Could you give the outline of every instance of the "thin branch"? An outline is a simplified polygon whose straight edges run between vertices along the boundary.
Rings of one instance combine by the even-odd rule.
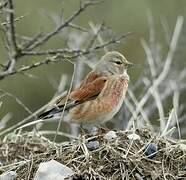
[[[137,104],[139,103],[134,94],[130,89],[128,89],[128,93],[133,102],[134,102],[135,106],[139,105]],[[148,117],[142,107],[140,110],[140,112],[145,122],[149,125],[151,124],[148,118]],[[136,116],[132,116],[136,119],[137,119],[137,114],[134,115]]]
[[[27,42],[22,45],[21,54],[22,55],[24,55],[22,52],[28,48],[35,42],[38,41],[36,40],[43,37],[43,34],[41,33],[39,33],[36,35],[31,39]]]
[[[173,59],[174,55],[176,51],[176,48],[178,43],[179,37],[181,33],[182,28],[184,20],[185,19],[181,16],[179,16],[176,23],[174,32],[172,38],[170,45],[169,50],[164,66],[163,70],[159,76],[156,80],[154,84],[154,86],[157,86],[164,80],[168,73]]]
[[[165,136],[165,133],[166,135],[170,127],[171,123],[175,117],[174,118],[175,114],[175,109],[173,108],[170,113],[169,116],[168,120],[167,121],[166,125],[163,130],[161,136],[161,137]]]
[[[153,79],[155,77],[157,72],[156,71],[156,67],[155,66],[153,57],[152,52],[150,48],[147,44],[145,40],[143,39],[142,38],[141,43],[142,44],[144,51],[145,49],[145,51],[149,65],[152,77]]]
[[[170,45],[169,51],[165,62],[163,67],[164,67],[162,71],[155,81],[154,80],[153,85],[150,87],[149,88],[143,97],[139,102],[136,108],[136,111],[137,115],[139,113],[141,108],[142,108],[149,98],[150,95],[153,88],[152,86],[156,87],[165,79],[169,71],[176,49],[179,37],[182,29],[183,23],[184,20],[182,16],[179,16],[176,23],[175,28]],[[134,117],[131,117],[131,121],[132,119]]]
[[[165,39],[168,45],[170,42],[171,38],[170,27],[169,27],[167,22],[165,18],[161,17],[161,22],[163,29],[165,33],[164,32],[165,36]]]
[[[5,77],[19,73],[21,73],[34,68],[38,67],[42,65],[51,63],[58,62],[59,60],[58,58],[62,56],[56,55],[56,56],[50,57],[45,60],[38,62],[35,63],[28,66],[25,66],[19,69],[10,71],[7,71],[1,74],[0,75],[0,80],[4,78]]]
[[[33,56],[39,56],[48,55],[63,54],[78,54],[86,52],[82,50],[78,50],[64,49],[56,49],[54,50],[38,51],[22,51],[22,55]]]
[[[91,51],[93,51],[101,49],[112,44],[119,43],[120,43],[121,40],[127,37],[129,37],[127,36],[134,34],[132,32],[128,32],[128,33],[122,35],[118,37],[112,39],[108,41],[103,44],[96,46],[92,49],[87,50],[83,55],[91,53]]]
[[[39,67],[46,64],[60,62],[62,58],[63,59],[68,59],[72,60],[77,58],[78,57],[82,55],[86,55],[94,52],[95,51],[99,50],[105,47],[106,46],[111,45],[109,44],[119,43],[120,40],[125,38],[132,33],[129,32],[116,38],[114,38],[104,44],[96,46],[92,49],[90,49],[86,51],[80,50],[78,54],[76,54],[73,56],[64,56],[60,54],[56,54],[55,56],[49,57],[42,61],[26,66],[23,67],[15,70],[9,71],[7,71],[0,73],[0,80],[11,75],[24,72],[30,70],[34,68]],[[33,55],[37,55],[37,53],[30,53]],[[25,54],[29,54],[29,52],[25,52]],[[41,53],[38,53],[38,57],[40,54]]]
[[[82,5],[80,7],[75,13],[62,24],[53,31],[49,33],[43,37],[39,39],[27,49],[30,50],[31,50],[43,44],[44,43],[46,43],[50,38],[54,36],[60,32],[61,32],[62,29],[66,27],[77,17],[88,7],[92,5],[94,5],[101,2],[102,1],[88,1],[86,2]]]
[[[18,50],[16,40],[15,33],[16,35],[15,31],[14,18],[14,7],[13,2],[12,0],[8,0],[8,5],[7,3],[9,10],[8,8],[7,23],[7,27],[8,31],[7,33],[8,39],[12,49],[12,54],[13,56],[15,52],[16,54]]]
[[[151,91],[150,91],[155,100],[159,113],[160,121],[160,128],[162,132],[165,127],[165,118],[164,111],[160,95],[158,88],[159,87],[152,86],[152,87]],[[150,49],[150,48],[144,40],[141,41],[141,42],[146,54],[149,65],[152,78],[154,84],[155,77],[157,73],[155,65],[153,56],[152,51],[154,51]],[[151,35],[150,35],[152,43],[153,43],[155,38],[151,36],[154,36],[153,30],[151,30]],[[152,27],[151,29],[153,29]]]
[[[180,126],[178,118],[178,114],[179,104],[179,98],[180,94],[177,87],[175,83],[172,83],[173,89],[174,89],[173,102],[173,106],[175,113],[175,120],[174,124],[178,125],[177,126],[178,131],[178,135],[179,139],[181,139],[181,135]]]
[[[1,136],[11,131],[15,130],[15,129],[20,127],[21,126],[25,123],[27,123],[30,119],[34,118],[40,113],[48,107],[51,103],[52,101],[53,103],[53,99],[39,109],[32,113],[32,114],[25,118],[21,121],[16,124],[15,124],[12,126],[8,128],[3,131],[0,132],[0,136]],[[66,91],[60,96],[63,97],[66,95]]]
[[[0,73],[0,78],[2,75],[2,77],[11,72],[15,66],[16,60],[16,54],[20,53],[19,52],[16,41],[14,19],[14,7],[13,2],[12,0],[8,0],[7,7],[8,9],[5,11],[6,15],[6,23],[7,21],[6,28],[6,33],[5,31],[6,36],[8,51],[8,56],[9,56],[8,60],[9,60],[6,66],[6,70]]]
[[[7,6],[8,2],[9,1],[4,1],[0,3],[0,10]]]
[[[60,53],[78,54],[85,55],[91,53],[96,50],[103,49],[103,48],[112,44],[119,43],[120,41],[121,40],[134,33],[130,32],[129,32],[127,33],[122,35],[118,37],[112,39],[108,41],[103,44],[95,46],[94,48],[90,48],[86,50],[78,50],[62,49],[51,50],[41,51],[22,51],[22,55],[35,56],[52,55]]]
[[[159,91],[157,88],[157,87],[152,86],[153,88],[151,89],[151,93],[154,98],[158,109],[160,121],[160,127],[161,133],[165,127],[166,122],[165,124],[165,118],[163,105],[161,99]]]
[[[81,81],[82,80],[85,68],[85,64],[82,60],[83,57],[81,56],[80,58],[79,56],[75,63],[76,68],[74,68],[75,73],[74,76],[73,85],[73,89],[79,86]],[[72,123],[71,125],[70,123],[70,131],[72,135],[77,136],[78,136],[78,125]]]
[[[85,28],[80,26],[73,23],[69,23],[68,26],[74,29],[84,32],[89,32],[89,30]]]
[[[24,15],[22,15],[14,19],[14,22],[17,22],[26,17],[28,14]],[[1,26],[4,26],[8,24],[11,24],[13,22],[5,21],[7,22],[3,22],[2,21]],[[14,29],[15,29],[15,28],[14,27]]]
[[[179,78],[174,79],[173,81],[177,83],[177,87],[179,84],[179,88],[178,86],[180,92],[181,92],[186,89],[186,85],[182,82],[185,80],[186,76],[186,70],[184,69],[180,74],[178,77]],[[174,89],[170,88],[170,84],[166,85],[164,92],[160,95],[162,103],[167,97],[168,97],[172,94],[173,90]],[[147,115],[150,115],[154,110],[157,106],[156,107],[156,102],[154,102],[154,104],[153,102],[149,108],[149,105],[146,111]]]
[[[63,108],[61,116],[57,127],[55,136],[53,140],[53,142],[55,142],[59,132],[59,130],[61,126],[61,125],[64,115],[68,100],[70,96],[71,91],[73,86],[73,82],[75,77],[76,68],[76,64],[71,62],[72,61],[70,61],[73,65],[74,68],[73,73],[71,80],[69,89],[67,95],[66,100],[64,104],[64,108]]]
[[[87,49],[89,49],[93,47],[95,41],[98,37],[100,32],[102,31],[104,23],[103,23],[98,27],[100,28],[95,28],[95,26],[91,21],[89,24],[92,29],[92,30],[94,34],[92,38],[87,46]],[[101,45],[102,43],[103,45],[103,43],[99,41]]]
[[[22,107],[23,107],[23,108],[28,114],[32,114],[32,112],[20,99],[12,94],[1,89],[0,88],[0,92],[3,93],[3,96],[8,96],[12,98]]]

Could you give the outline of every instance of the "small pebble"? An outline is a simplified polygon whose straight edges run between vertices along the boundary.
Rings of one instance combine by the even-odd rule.
[[[17,176],[17,173],[14,171],[8,171],[0,175],[0,180],[15,180]]]
[[[50,161],[40,163],[34,178],[34,180],[47,180],[51,179],[52,180],[52,179],[59,180],[63,180],[74,174],[74,171],[73,171],[68,167],[67,166],[60,163],[54,160],[50,160]]]
[[[91,141],[86,144],[86,145],[89,150],[94,150],[98,149],[100,145],[98,141]]]
[[[140,136],[134,133],[127,136],[130,140],[140,140]]]
[[[144,152],[147,157],[148,155],[148,159],[149,157],[150,159],[156,156],[158,148],[158,147],[155,143],[151,143],[149,144],[145,147],[145,148]]]
[[[117,138],[117,135],[115,131],[109,131],[109,132],[105,134],[104,139],[109,140],[107,141],[112,141]]]

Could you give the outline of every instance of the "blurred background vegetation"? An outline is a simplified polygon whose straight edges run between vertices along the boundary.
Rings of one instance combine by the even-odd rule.
[[[89,23],[99,24],[104,22],[107,27],[111,28],[114,33],[119,35],[129,32],[135,33],[120,43],[119,45],[111,47],[111,49],[119,51],[124,54],[130,61],[140,65],[140,68],[133,69],[129,72],[131,79],[131,84],[135,84],[141,73],[147,70],[145,53],[140,41],[142,37],[148,41],[149,35],[148,15],[152,16],[157,39],[161,45],[163,57],[167,53],[168,45],[165,38],[165,33],[162,24],[167,24],[168,30],[172,35],[178,14],[186,18],[186,0],[111,0],[106,0],[102,3],[91,7],[80,15],[74,22],[83,27],[89,28]],[[33,112],[50,100],[55,93],[62,74],[67,74],[71,77],[73,69],[73,65],[67,62],[63,62],[61,63],[46,65],[39,67],[27,72],[32,77],[22,74],[17,74],[0,81],[0,88],[12,94],[20,99]],[[15,10],[16,17],[24,15],[23,19],[16,23],[16,33],[22,35],[30,37],[42,32],[50,32],[56,25],[59,16],[63,13],[63,17],[66,18],[70,16],[74,10],[79,7],[79,0],[73,0],[14,0]],[[8,125],[14,124],[29,115],[28,113],[10,97],[2,98],[3,104],[0,110],[0,119],[8,112],[12,113],[12,118]],[[172,66],[176,69],[180,69],[186,66],[186,50],[186,21],[184,25]],[[59,34],[46,44],[44,48],[51,47],[56,48],[60,48],[64,47],[64,39]],[[6,51],[2,39],[0,41],[0,63],[6,62]],[[19,63],[26,65],[39,59],[42,59],[42,56],[38,58],[30,56],[31,57],[22,58]],[[186,93],[181,95],[180,102],[185,104]],[[170,110],[171,106],[167,100],[167,114]],[[98,58],[105,53],[102,50],[97,56]],[[67,33],[71,33],[69,29]]]

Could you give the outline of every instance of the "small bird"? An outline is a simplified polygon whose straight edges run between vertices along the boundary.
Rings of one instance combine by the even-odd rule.
[[[114,115],[118,112],[124,100],[127,89],[128,88],[129,76],[126,70],[134,64],[130,62],[120,53],[115,51],[110,51],[112,52],[107,52],[95,66],[93,70],[89,72],[78,88],[74,89],[70,94],[69,97],[65,96],[57,100],[52,108],[43,113],[38,116],[39,122],[56,117],[56,115],[60,115],[64,107],[66,114],[63,120],[70,122],[84,125],[88,124],[97,125],[104,123],[112,119]]]

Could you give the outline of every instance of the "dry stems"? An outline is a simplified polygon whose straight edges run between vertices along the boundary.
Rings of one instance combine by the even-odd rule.
[[[15,25],[16,21],[20,21],[23,17],[19,18],[15,18],[15,12],[12,0],[7,0],[6,3],[2,3],[0,8],[4,15],[4,22],[1,23],[1,28],[4,32],[5,45],[7,48],[8,61],[0,68],[0,80],[5,79],[6,77],[20,73],[26,72],[37,67],[52,63],[57,63],[63,61],[73,62],[74,67],[74,72],[71,81],[71,90],[72,86],[72,82],[75,81],[74,87],[82,80],[82,74],[77,73],[80,71],[83,72],[85,63],[92,67],[91,61],[85,60],[88,55],[90,60],[94,60],[91,55],[97,51],[103,49],[107,51],[109,45],[118,43],[121,40],[130,34],[129,33],[116,37],[110,36],[111,38],[106,40],[102,38],[102,34],[107,30],[103,23],[99,25],[94,25],[91,21],[90,26],[90,30],[73,23],[74,20],[90,6],[100,3],[100,1],[86,1],[81,5],[77,11],[73,12],[71,16],[64,21],[58,23],[56,28],[52,31],[46,34],[39,34],[32,38],[22,37],[17,35]],[[149,42],[142,40],[142,45],[146,54],[149,71],[147,71],[141,75],[135,85],[131,85],[126,98],[124,107],[121,111],[117,121],[120,127],[126,127],[126,122],[128,122],[127,130],[134,126],[137,128],[145,125],[149,126],[152,130],[158,130],[159,126],[161,135],[170,135],[170,131],[174,126],[178,126],[178,133],[181,138],[181,132],[179,123],[184,123],[185,118],[184,107],[179,105],[179,97],[186,88],[184,81],[186,78],[186,69],[184,69],[180,72],[174,69],[172,62],[174,59],[177,46],[180,36],[183,24],[183,17],[179,16],[176,23],[172,38],[169,32],[168,35],[165,21],[162,21],[165,32],[165,37],[169,46],[166,58],[164,60],[160,50],[160,43],[156,40],[154,27],[152,17],[149,16],[150,33]],[[42,46],[56,35],[64,30],[64,28],[73,28],[75,32],[78,31],[78,35],[85,32],[85,37],[90,36],[90,38],[85,38],[78,42],[78,37],[71,44],[77,45],[74,49],[68,45],[63,49],[50,49],[42,50],[37,48]],[[47,107],[48,103],[47,104],[21,121],[19,123],[0,132],[1,136],[21,126],[33,118]],[[28,57],[31,56],[42,57],[42,60],[32,64],[15,69],[16,63],[23,57]],[[172,108],[174,108],[169,115],[169,117],[165,106],[164,105],[167,99],[173,98]],[[157,119],[161,120],[159,125],[153,123],[152,117],[155,111],[159,111]],[[17,98],[17,102],[26,110],[30,113],[28,108]],[[171,77],[171,72],[176,71],[177,75],[176,77]],[[18,44],[18,39],[24,39],[24,43]],[[72,128],[73,133],[77,135],[77,129]],[[60,125],[61,121],[60,122],[56,132],[58,133]],[[10,95],[7,91],[6,95]],[[65,84],[62,82],[58,84]],[[80,58],[82,62],[79,62]]]

